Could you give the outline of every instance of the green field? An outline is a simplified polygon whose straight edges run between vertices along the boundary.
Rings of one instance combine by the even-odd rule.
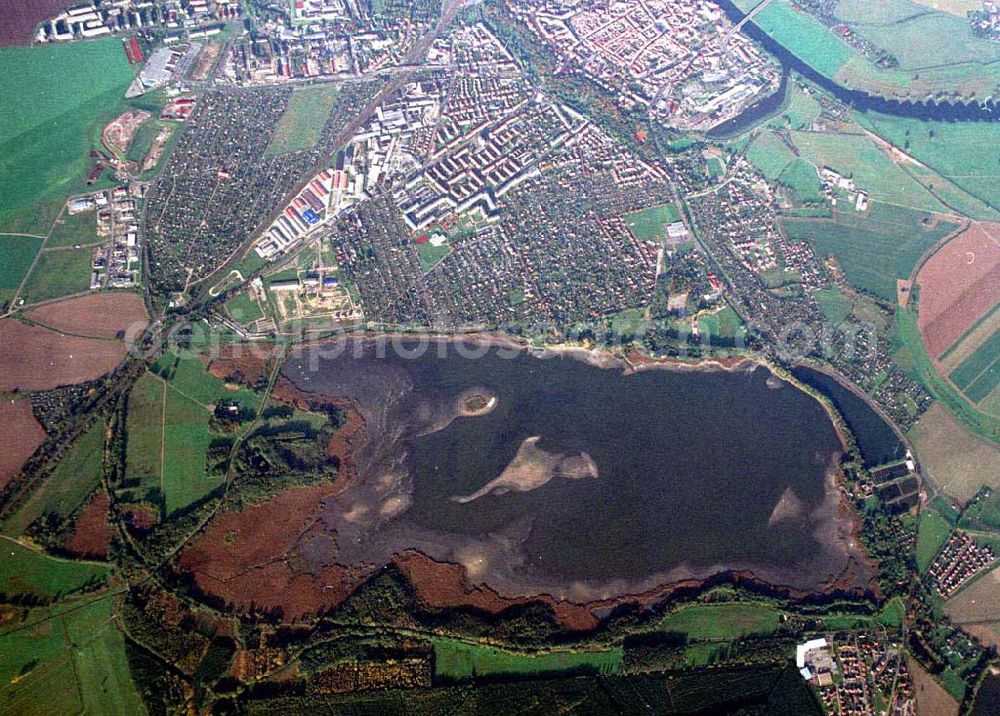
[[[766,8],[753,17],[752,22],[808,65],[828,78],[834,78],[838,72],[855,54],[850,47],[809,14],[794,8],[789,0],[774,0]],[[735,0],[741,10],[748,11],[759,5],[759,0]]]
[[[952,529],[950,523],[935,511],[930,509],[925,509],[920,516],[917,545],[917,566],[921,574],[925,573],[936,555],[944,545]]]
[[[34,269],[30,274],[21,295],[27,303],[34,303],[72,294],[84,292],[89,289],[92,270],[93,251],[90,247],[78,249],[48,249],[42,252]]]
[[[807,129],[821,115],[821,107],[812,90],[808,91],[796,85],[791,85],[788,90],[789,94],[789,103],[783,115],[791,129]]]
[[[0,302],[10,299],[27,273],[42,243],[41,239],[23,236],[0,236]]]
[[[921,227],[919,213],[913,213],[911,221],[895,227],[890,224],[878,222],[867,223],[848,214],[837,216],[836,222],[785,218],[782,223],[790,238],[808,240],[812,242],[819,257],[834,256],[846,278],[852,285],[889,303],[896,303],[896,279],[907,279],[923,253],[955,228],[952,224],[941,222],[932,230]],[[851,221],[854,225],[843,224]]]
[[[739,333],[742,327],[742,322],[737,313],[727,304],[723,309],[714,313],[700,314],[699,319],[700,329],[703,335],[733,338]]]
[[[996,179],[1000,171],[1000,160],[995,152],[984,151],[985,147],[1000,147],[1000,122],[929,122],[874,113],[856,114],[857,121],[876,134],[904,150],[965,191],[989,205],[995,210],[1000,211],[1000,183]]]
[[[20,536],[35,521],[49,512],[63,518],[68,517],[82,504],[98,485],[101,480],[104,438],[104,422],[96,419],[68,448],[50,475],[44,478],[40,486],[17,511],[6,518],[0,526],[2,534],[14,537]]]
[[[788,165],[795,161],[795,156],[791,150],[780,138],[776,133],[769,131],[763,131],[756,137],[747,149],[746,158],[759,169],[766,178],[771,181],[776,181]]]
[[[245,292],[241,292],[226,301],[225,306],[227,311],[234,321],[243,325],[247,325],[265,316],[257,301],[253,299]]]
[[[139,127],[133,137],[126,152],[126,158],[131,162],[141,163],[149,151],[161,127],[171,125],[171,122],[161,121],[154,118],[150,118],[143,122]]]
[[[110,598],[86,601],[90,597],[63,601],[51,607],[32,609],[24,623],[12,625],[0,631],[0,700],[6,712],[26,715],[85,713],[90,714],[137,714],[143,711],[141,700],[132,681],[125,652],[124,638],[116,626]]]
[[[780,618],[779,612],[767,606],[749,603],[734,603],[732,604],[696,604],[682,609],[669,615],[659,626],[665,631],[683,633],[691,640],[720,640],[729,641],[753,634],[770,634],[777,630]]]
[[[834,286],[828,289],[824,289],[813,292],[813,296],[816,300],[821,310],[828,321],[834,324],[840,323],[851,314],[853,307],[853,302],[841,293],[840,289]]]
[[[416,244],[420,268],[422,272],[427,272],[445,258],[452,250],[448,244],[444,244],[440,246],[434,246],[428,242],[421,244]]]
[[[90,211],[77,214],[71,214],[64,212],[58,222],[53,225],[51,233],[46,244],[46,248],[62,247],[93,244],[103,241],[97,237],[96,211]]]
[[[39,552],[7,539],[0,538],[0,594],[5,595],[7,602],[17,595],[29,595],[45,601],[54,600],[79,590],[88,585],[102,583],[110,573],[109,567],[100,564],[60,559]]]
[[[223,398],[245,402],[256,406],[259,398],[249,390],[241,389],[230,390],[223,381],[209,374],[206,363],[201,357],[193,355],[179,356],[172,352],[166,352],[154,365],[158,373],[169,380],[171,388],[203,406],[208,406]]]
[[[823,201],[822,185],[815,167],[804,160],[796,158],[782,171],[778,179],[779,183],[791,190],[794,194],[799,203],[817,203]]]
[[[457,682],[482,679],[527,676],[539,677],[548,674],[615,674],[621,672],[623,652],[620,648],[603,651],[551,652],[537,655],[513,652],[492,647],[468,644],[454,639],[434,638],[434,679]]]
[[[316,144],[330,115],[338,94],[337,86],[330,84],[321,84],[298,89],[293,92],[287,109],[280,119],[266,152],[267,156],[279,155],[310,148]]]
[[[167,390],[163,439],[164,459],[162,481],[166,511],[168,515],[201,499],[221,484],[221,479],[208,477],[205,470],[207,453],[212,438],[209,428],[211,415],[206,408],[172,389]]]
[[[819,168],[828,167],[853,180],[859,189],[866,191],[875,200],[927,211],[946,211],[946,207],[918,182],[899,167],[865,134],[794,131],[789,133],[802,158]]]
[[[881,0],[874,2],[867,0],[842,0],[836,6],[835,15],[866,40],[895,56],[899,62],[899,68],[908,71],[919,71],[941,66],[968,63],[990,64],[1000,61],[1000,46],[973,34],[970,23],[964,18],[942,12],[935,12],[926,7],[906,0]]]
[[[895,330],[893,338],[895,348],[894,359],[900,367],[914,379],[921,383],[936,399],[941,401],[948,411],[971,432],[995,444],[1000,444],[1000,417],[988,414],[971,406],[952,384],[939,375],[925,348],[919,329],[916,312],[908,309],[897,308],[895,316]]]
[[[625,215],[623,219],[638,239],[645,241],[661,241],[665,239],[666,233],[665,228],[667,224],[676,222],[680,220],[680,214],[677,208],[672,204],[666,204],[660,206],[647,208],[640,211]]]
[[[144,493],[149,490],[160,491],[163,424],[163,411],[165,392],[165,382],[148,373],[138,380],[130,393],[128,406],[127,425],[126,473],[129,484],[136,480]]]
[[[52,216],[35,208],[39,201],[60,204],[67,195],[80,188],[91,163],[87,155],[102,124],[115,116],[124,107],[123,94],[133,76],[118,38],[95,41],[53,44],[30,48],[6,48],[0,51],[0,96],[4,97],[4,121],[0,126],[0,226],[31,228],[33,233],[44,233]]]
[[[974,402],[978,403],[983,401],[1000,383],[1000,331],[997,331],[957,367],[949,376],[952,382]]]

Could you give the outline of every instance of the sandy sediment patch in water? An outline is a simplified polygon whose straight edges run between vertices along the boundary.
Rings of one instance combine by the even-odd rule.
[[[464,504],[490,494],[501,495],[509,491],[526,492],[536,489],[548,483],[555,477],[574,479],[598,476],[597,466],[589,454],[564,455],[547,451],[536,446],[542,436],[532,436],[523,441],[512,461],[499,476],[470,495],[451,497],[453,501]]]

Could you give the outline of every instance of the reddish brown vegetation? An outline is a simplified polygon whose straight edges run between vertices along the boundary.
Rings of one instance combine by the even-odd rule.
[[[395,557],[394,563],[406,577],[416,592],[418,599],[427,605],[436,608],[470,607],[495,614],[516,605],[542,601],[552,607],[558,620],[568,629],[576,631],[587,631],[597,626],[598,621],[589,607],[565,601],[558,601],[549,596],[508,598],[503,597],[486,585],[471,586],[463,568],[457,564],[437,562],[419,552],[409,551]]]
[[[110,533],[108,518],[109,499],[103,490],[98,490],[94,495],[75,524],[73,533],[68,537],[64,544],[66,550],[80,557],[104,559],[107,555]]]
[[[68,0],[0,0],[0,47],[14,45],[28,45],[33,38],[35,27],[74,3]]]
[[[74,384],[98,378],[114,369],[127,353],[128,348],[124,342],[70,336],[46,329],[27,325],[9,317],[0,321],[0,365],[4,366],[0,374],[0,390],[9,391],[18,390],[27,391],[46,390],[60,386]]]
[[[1000,300],[1000,224],[977,223],[945,245],[924,264],[916,278],[920,286],[919,303],[919,326],[928,351],[935,360],[971,326]]]
[[[0,403],[0,429],[4,436],[0,453],[0,490],[4,487],[43,441],[46,433],[34,417],[30,403],[26,400],[14,401],[7,399]]]
[[[324,499],[335,493],[334,485],[292,488],[264,503],[244,511],[223,513],[216,517],[202,536],[182,553],[177,568],[192,575],[197,586],[202,592],[217,597],[239,613],[269,612],[291,621],[323,611],[342,602],[359,586],[370,570],[362,568],[346,568],[333,563],[337,552],[332,544],[328,563],[309,566],[310,560],[306,555],[312,541],[328,538],[317,521]]]
[[[274,352],[272,347],[260,348],[261,344],[252,344],[249,348],[245,346],[228,346],[221,348],[218,356],[211,359],[208,368],[209,372],[217,378],[230,382],[236,382],[252,387],[266,382]]]
[[[78,335],[105,338],[133,338],[138,336],[149,322],[142,296],[131,292],[102,292],[41,306],[26,313],[27,318],[55,330]]]

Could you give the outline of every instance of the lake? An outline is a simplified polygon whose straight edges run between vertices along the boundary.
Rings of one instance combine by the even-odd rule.
[[[683,578],[708,576],[725,570],[751,570],[765,582],[816,590],[842,573],[850,560],[850,517],[841,511],[835,476],[841,443],[824,408],[810,396],[749,362],[734,370],[677,368],[630,371],[606,355],[602,364],[549,350],[541,357],[511,348],[482,346],[476,359],[461,356],[455,343],[444,339],[426,344],[424,354],[402,358],[390,347],[381,358],[371,342],[355,343],[341,355],[292,354],[282,373],[303,391],[355,400],[367,425],[357,456],[357,478],[324,512],[325,523],[336,536],[341,564],[385,563],[403,549],[417,549],[435,559],[463,564],[473,582],[484,582],[507,595],[547,593],[580,601],[630,594]],[[863,581],[871,574],[863,564],[855,576]]]

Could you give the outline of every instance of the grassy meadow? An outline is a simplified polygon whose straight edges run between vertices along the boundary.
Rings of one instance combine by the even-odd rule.
[[[452,639],[434,638],[434,679],[449,682],[459,682],[493,678],[515,678],[519,676],[541,677],[547,674],[616,674],[622,670],[623,652],[620,648],[603,651],[571,651],[536,654],[518,653],[487,646],[475,645]]]
[[[921,574],[926,573],[934,558],[944,545],[952,529],[947,520],[932,509],[924,509],[920,516],[917,544],[917,566]]]
[[[338,94],[338,87],[330,84],[321,84],[298,89],[293,92],[287,109],[280,119],[271,142],[266,151],[266,155],[273,156],[311,148],[317,143],[330,115]]]
[[[75,248],[46,249],[42,252],[23,289],[22,296],[27,303],[35,303],[51,299],[87,291],[89,289],[92,270],[93,250],[87,247]]]
[[[665,224],[673,223],[680,220],[680,214],[677,208],[671,203],[656,207],[650,207],[624,216],[625,221],[637,238],[646,241],[661,241],[665,239]]]
[[[16,596],[31,596],[44,602],[57,599],[70,594],[92,584],[101,583],[108,577],[110,570],[106,565],[79,561],[64,560],[41,553],[8,539],[0,539],[0,594],[6,595],[8,600]]]
[[[102,420],[95,420],[68,448],[51,473],[20,508],[8,516],[0,526],[0,533],[13,537],[20,536],[31,524],[49,512],[63,518],[70,516],[98,486],[101,480],[105,425]]]
[[[87,155],[102,125],[124,109],[123,94],[132,78],[132,73],[118,38],[93,41],[48,45],[30,48],[5,48],[0,51],[0,93],[5,99],[4,121],[0,125],[0,228],[10,231],[17,230],[44,233],[65,197],[81,189],[91,163]]]
[[[30,268],[33,261],[42,243],[42,239],[26,236],[0,236],[0,304],[11,299]]]
[[[691,640],[711,640],[730,641],[750,635],[769,634],[775,632],[779,627],[780,612],[764,605],[747,603],[743,604],[697,604],[686,607],[667,616],[659,625],[664,631],[683,633]]]

